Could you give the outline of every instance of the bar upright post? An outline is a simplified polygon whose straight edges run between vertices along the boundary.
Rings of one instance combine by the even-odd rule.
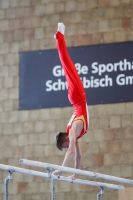
[[[99,193],[97,195],[97,200],[100,200],[101,195],[104,195],[104,188],[102,187],[100,187],[101,189]]]
[[[10,171],[8,171],[9,173],[8,177],[4,180],[4,200],[8,200],[8,184],[9,180],[12,180],[12,172]]]
[[[55,180],[52,176],[51,178],[52,188],[51,187],[52,191],[52,200],[55,200]]]

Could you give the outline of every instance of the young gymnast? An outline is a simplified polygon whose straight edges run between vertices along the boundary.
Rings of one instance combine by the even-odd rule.
[[[59,56],[64,72],[67,81],[68,89],[68,98],[70,102],[73,106],[74,108],[74,112],[67,126],[66,132],[59,132],[56,136],[56,145],[59,150],[61,150],[65,148],[67,148],[67,152],[66,152],[64,160],[62,164],[62,166],[67,166],[74,155],[75,153],[75,168],[79,169],[81,165],[81,161],[82,157],[80,148],[78,140],[81,137],[87,132],[89,124],[89,119],[87,107],[87,103],[86,96],[82,82],[77,72],[76,68],[69,55],[67,49],[65,42],[64,35],[65,31],[65,27],[63,23],[58,23],[58,29],[54,37],[55,37]],[[51,174],[60,176],[61,175],[61,171],[56,170]],[[75,179],[77,175],[73,174],[72,178]]]

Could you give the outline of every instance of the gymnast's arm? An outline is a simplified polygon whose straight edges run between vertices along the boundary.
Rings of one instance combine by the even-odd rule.
[[[65,155],[64,162],[63,160],[62,166],[68,166],[69,163],[75,152],[76,140],[76,136],[74,128],[73,127],[70,129],[69,138],[69,147]],[[52,175],[58,175],[59,178],[62,173],[62,171],[57,170],[53,172]]]
[[[76,140],[75,154],[75,168],[78,169],[81,167],[82,157],[81,151],[78,140]]]
[[[75,154],[75,168],[78,169],[80,168],[82,160],[82,156],[79,144],[78,140],[76,140]],[[74,172],[74,174],[70,176],[70,178],[75,179],[76,179],[76,175]]]
[[[81,152],[77,138],[79,135],[83,127],[83,122],[80,120],[76,120],[78,121],[73,122],[73,124],[70,130],[69,136],[70,144],[69,142],[69,147],[66,153],[64,160],[62,164],[62,166],[68,166],[69,163],[75,152],[75,168],[78,168],[76,169],[80,168],[82,155],[81,156]]]
[[[78,142],[77,138],[79,135],[83,127],[83,123],[82,120],[78,120],[74,122],[73,123],[73,124],[70,130],[69,137],[69,147],[66,153],[64,160],[62,164],[62,166],[68,166],[69,163],[74,155],[75,153],[75,168],[79,168],[81,164],[81,153]],[[62,172],[57,170],[51,174],[56,175],[60,176]],[[75,174],[70,177],[73,179],[75,179],[76,178]]]
[[[69,137],[69,147],[65,155],[64,162],[63,160],[62,166],[68,166],[70,161],[74,155],[75,151],[76,141],[76,136],[75,131],[72,127],[70,130]]]

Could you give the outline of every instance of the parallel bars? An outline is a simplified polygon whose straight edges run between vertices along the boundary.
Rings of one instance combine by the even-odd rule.
[[[56,169],[58,168],[54,166],[56,165],[49,164],[48,163],[46,168],[48,173],[45,173],[32,170],[16,167],[13,166],[0,164],[0,169],[3,170],[7,171],[9,172],[9,176],[6,178],[4,183],[5,187],[5,193],[4,200],[8,200],[8,181],[11,180],[12,180],[12,175],[15,171],[16,172],[24,174],[27,174],[35,176],[37,176],[45,178],[49,178],[51,179],[52,187],[52,200],[55,200],[55,180],[59,180],[61,181],[73,183],[86,185],[100,187],[101,189],[97,196],[97,200],[100,200],[100,196],[103,195],[104,191],[104,188],[108,188],[118,190],[123,190],[124,188],[123,186],[111,184],[98,182],[91,181],[78,179],[72,180],[71,178],[62,176],[59,177],[51,174],[51,169]],[[62,171],[66,171],[71,172],[72,173],[76,171],[77,175],[78,174],[76,169],[71,168],[70,167],[70,171],[68,170],[67,169],[69,169],[68,167],[66,168],[59,166]],[[39,163],[41,162],[31,161],[34,162]],[[84,171],[82,170],[78,170],[81,171],[80,173]],[[20,159],[21,161],[23,160],[21,159]],[[29,162],[28,159],[27,162]],[[71,170],[75,170],[73,171],[71,171]],[[64,168],[64,170],[62,169]],[[52,167],[53,166],[55,167]]]

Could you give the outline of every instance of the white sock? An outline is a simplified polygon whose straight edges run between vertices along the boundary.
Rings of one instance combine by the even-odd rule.
[[[64,35],[65,31],[65,25],[61,22],[62,23],[58,23],[58,27],[57,31],[58,31]],[[56,35],[54,35],[55,40],[56,39]]]
[[[58,23],[58,31],[64,35],[65,31],[65,25],[61,22],[62,23]]]

